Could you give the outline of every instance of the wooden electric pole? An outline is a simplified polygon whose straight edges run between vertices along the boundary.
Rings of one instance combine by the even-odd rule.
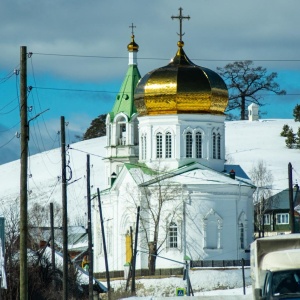
[[[293,187],[292,170],[292,165],[290,162],[288,165],[288,174],[289,192],[289,197],[290,215],[290,219],[291,233],[295,233],[295,225],[294,210]]]
[[[102,235],[103,247],[105,262],[106,271],[107,287],[108,295],[108,299],[111,299],[110,294],[111,296],[110,289],[110,279],[108,263],[107,252],[105,236],[103,220],[102,209],[100,196],[100,192],[99,188],[97,188],[98,202],[100,219],[101,225]]]
[[[137,250],[138,236],[139,223],[140,213],[140,206],[138,206],[137,209],[136,230],[135,233],[135,240],[133,256],[132,265],[132,276],[131,289],[131,293],[134,294],[136,289],[135,283],[135,279],[136,263]]]
[[[54,228],[54,215],[53,208],[53,204],[51,201],[50,206],[50,217],[51,235],[51,259],[52,267],[53,279],[54,277],[56,265],[55,267],[55,245]],[[54,278],[53,281],[53,285],[55,288],[55,280]]]
[[[63,217],[62,215],[63,220],[62,224],[63,234],[63,300],[68,300],[68,235],[67,212],[67,190],[66,167],[66,154],[65,131],[65,119],[62,115],[61,118],[61,149],[62,171],[62,203]]]
[[[88,220],[87,224],[88,236],[88,245],[89,265],[89,300],[93,300],[93,249],[92,236],[91,215],[91,204],[90,183],[90,156],[88,153],[87,155],[87,204]]]
[[[27,257],[27,242],[28,230],[27,207],[28,203],[27,186],[28,153],[28,131],[27,108],[27,50],[26,46],[21,46],[20,49],[20,107],[21,129],[20,152],[21,150],[20,161],[20,229],[20,300],[28,300],[28,280]]]

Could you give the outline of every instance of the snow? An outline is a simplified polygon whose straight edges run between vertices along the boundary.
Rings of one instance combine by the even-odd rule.
[[[286,124],[293,128],[293,132],[296,133],[300,124],[290,119],[265,119],[267,120],[253,121],[240,121],[226,122],[226,142],[225,140],[226,148],[227,158],[230,163],[240,164],[249,177],[251,168],[260,160],[264,161],[274,177],[273,188],[273,194],[277,193],[284,189],[288,188],[288,163],[291,162],[293,169],[293,175],[294,183],[299,182],[300,176],[300,163],[299,159],[300,149],[288,149],[285,144],[285,138],[280,136],[283,125]]]
[[[96,139],[88,140],[71,145],[67,152],[67,162],[70,168],[68,168],[67,177],[71,178],[68,185],[68,213],[71,223],[83,217],[87,209],[86,190],[86,168],[87,154],[90,153],[91,177],[91,194],[97,194],[97,188],[104,188],[103,175],[103,159],[105,155],[106,136]],[[61,149],[54,149],[54,150],[43,152],[29,157],[28,162],[28,204],[29,208],[33,203],[37,202],[46,208],[50,206],[50,202],[62,203],[61,188]],[[19,199],[20,187],[20,161],[18,160],[0,166],[0,205],[1,203],[0,215],[5,215],[5,209],[9,205],[15,205],[15,199]]]
[[[246,284],[245,295],[244,295],[242,275],[242,269],[217,269],[213,270],[209,269],[194,270],[190,270],[190,276],[192,288],[194,292],[194,298],[205,299],[252,299],[252,292],[250,276],[250,269],[245,267],[245,280]],[[171,278],[149,279],[140,279],[136,280],[137,293],[137,297],[132,297],[129,299],[160,299],[166,297],[169,299],[176,296],[176,288],[186,288],[186,281],[184,281],[182,277],[169,277]],[[123,288],[126,284],[126,280],[119,280],[117,281],[112,281],[111,285],[114,289]]]

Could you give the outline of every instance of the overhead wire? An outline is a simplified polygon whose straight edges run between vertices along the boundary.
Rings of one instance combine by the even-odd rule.
[[[14,69],[8,73],[5,77],[1,78],[0,79],[0,84],[2,84],[9,80],[12,76],[16,74],[18,70],[16,68]]]
[[[38,152],[42,152],[43,151],[50,162],[50,163],[55,164],[59,163],[60,162],[55,162],[48,156],[48,152],[53,149],[54,149],[55,143],[57,140],[57,135],[56,133],[54,139],[50,134],[42,113],[40,113],[39,117],[41,117],[43,121],[44,127],[48,136],[52,141],[53,142],[51,148],[45,146],[44,137],[41,131],[40,122],[39,123],[39,118],[35,118],[35,122],[31,123],[31,128],[33,129],[29,132],[33,132],[32,137],[33,142],[38,150]],[[42,109],[37,91],[36,90],[37,104],[36,103],[34,95],[31,91],[32,91],[32,87],[30,85],[28,88],[28,92],[31,97],[32,101],[33,101],[32,110],[36,116],[38,115],[37,106],[42,112]],[[36,81],[33,63],[32,56],[30,56],[32,74],[34,82],[36,85]],[[43,157],[42,157],[44,165],[48,171],[49,173],[49,171]]]
[[[85,92],[98,93],[117,94],[120,92],[118,91],[99,90],[77,89],[65,88],[46,87],[32,86],[32,88],[36,89],[49,90],[60,91],[79,92]],[[281,96],[279,97],[286,96],[299,96],[300,94],[300,93],[287,93],[282,95],[278,95],[273,93],[274,94],[259,94],[259,95],[264,97],[267,96]],[[155,94],[154,92],[153,94]]]
[[[44,56],[48,56],[67,57],[90,58],[109,59],[128,59],[128,57],[126,56],[111,56],[91,55],[70,54],[50,53],[32,52],[32,54]],[[191,60],[208,61],[220,61],[224,62],[233,61],[244,61],[273,62],[300,62],[300,59],[217,59],[197,58],[191,58]],[[170,58],[147,57],[139,57],[139,60],[159,60],[170,61]]]
[[[9,111],[5,112],[0,112],[0,115],[5,115],[9,114],[19,108],[19,105],[16,106]]]
[[[20,124],[20,121],[18,122],[17,123],[13,125],[9,128],[2,130],[0,130],[0,132],[4,132],[9,131],[13,128]]]
[[[30,57],[31,67],[34,83],[36,86],[36,80],[34,68],[33,61],[33,59],[32,54]],[[49,137],[49,138],[53,140],[52,135],[50,134],[44,118],[44,115],[41,115],[41,117],[43,121],[46,131]],[[42,111],[43,110],[41,106],[41,102],[39,98],[39,95],[36,89],[36,95],[40,111]],[[34,87],[30,86],[31,89]]]
[[[6,142],[4,144],[0,145],[0,149],[4,147],[10,143],[11,141],[12,143],[12,141],[15,137],[15,135],[13,135],[11,139],[10,139]]]
[[[4,110],[5,108],[14,102],[17,98],[18,97],[15,98],[0,108],[0,111]]]
[[[73,158],[72,154],[69,150],[69,147],[70,143],[69,143],[67,147],[68,164],[71,168],[73,165],[72,172],[74,172],[73,176],[75,179],[74,181],[69,183],[70,184],[70,188],[68,188],[68,193],[71,195],[72,201],[77,203],[78,205],[75,207],[81,207],[83,198],[82,200],[81,194],[84,194],[84,189],[86,189],[85,180],[81,180],[82,178],[86,178],[86,174],[81,175],[77,172],[75,167],[73,166],[77,163],[76,162]],[[66,122],[66,128],[68,140],[71,142],[70,133],[69,122]],[[72,188],[72,184],[74,183],[77,182],[77,188],[75,189]]]

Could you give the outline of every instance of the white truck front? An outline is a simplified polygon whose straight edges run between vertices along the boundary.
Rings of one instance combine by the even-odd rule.
[[[300,299],[300,234],[287,234],[289,235],[284,235],[262,238],[258,239],[251,244],[251,271],[253,294],[255,300],[291,299]]]

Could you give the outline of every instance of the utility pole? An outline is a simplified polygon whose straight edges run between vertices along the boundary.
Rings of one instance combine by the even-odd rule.
[[[90,183],[90,156],[91,155],[87,154],[87,202],[88,220],[87,224],[88,236],[88,243],[89,263],[89,300],[93,300],[93,247],[92,240],[91,211],[91,204]]]
[[[20,165],[21,163],[20,172],[20,300],[28,300],[28,280],[27,257],[27,247],[28,225],[27,213],[28,209],[27,180],[28,158],[28,131],[27,108],[27,46],[20,46],[20,101],[21,135],[21,146]]]
[[[135,238],[135,242],[133,255],[132,266],[132,279],[131,292],[132,294],[135,293],[135,280],[136,262],[137,251],[138,233],[139,224],[140,212],[140,206],[138,206],[137,209],[137,216],[136,225]]]
[[[289,197],[290,215],[290,219],[291,233],[295,233],[295,225],[294,210],[293,187],[292,170],[292,165],[290,162],[288,165],[288,174],[289,192]]]
[[[101,201],[100,197],[100,193],[99,188],[97,188],[98,200],[99,212],[100,216],[101,228],[102,232],[103,248],[105,261],[106,273],[107,285],[108,295],[108,299],[111,299],[110,295],[110,279],[108,263],[107,254],[106,244],[104,228],[102,210]]]
[[[62,171],[62,203],[63,217],[62,215],[63,221],[62,227],[63,231],[63,300],[68,300],[68,235],[67,212],[67,190],[66,167],[66,156],[65,133],[65,120],[64,116],[61,116],[61,149]]]
[[[54,236],[54,217],[53,208],[53,204],[51,201],[50,206],[50,217],[51,235],[51,254],[52,252],[51,258],[52,268],[53,276],[55,273],[55,267],[56,269],[55,262],[55,248],[54,241],[55,243]],[[55,288],[55,279],[53,279],[53,285]]]

